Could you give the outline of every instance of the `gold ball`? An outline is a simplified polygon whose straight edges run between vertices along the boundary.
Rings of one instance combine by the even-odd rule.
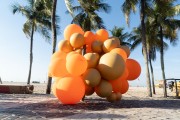
[[[101,80],[101,76],[98,70],[94,69],[95,68],[91,68],[87,70],[86,71],[82,76],[85,81],[85,83],[89,86],[93,87],[97,86],[100,82]]]
[[[116,101],[120,101],[122,98],[122,94],[119,92],[117,92],[116,95]]]
[[[102,56],[99,61],[99,63],[97,67],[103,79],[104,78],[106,80],[114,80],[121,76],[123,73],[125,69],[125,63],[122,57],[116,53],[113,53],[109,52],[111,53],[107,53]]]
[[[75,50],[74,51],[80,54],[82,54],[82,49],[77,49]]]
[[[93,52],[100,53],[103,51],[102,48],[103,43],[100,41],[97,40],[93,42],[91,48]]]
[[[106,97],[110,96],[112,92],[112,88],[111,84],[107,81],[105,80],[101,80],[100,84],[99,85],[95,87],[95,91],[98,96],[102,97]]]
[[[87,85],[85,85],[85,95],[88,96],[92,95],[94,92],[94,87],[91,87]]]
[[[117,44],[120,45],[121,43],[119,38],[117,37],[111,36],[113,37],[109,37],[109,39],[113,39],[116,40]]]
[[[126,52],[127,56],[128,58],[130,54],[130,50],[128,46],[120,46],[120,48],[124,50]]]
[[[73,48],[68,40],[62,40],[58,43],[58,47],[59,51],[66,52],[67,53],[73,51]]]
[[[117,98],[117,97],[116,93],[112,93],[109,97],[105,98],[108,100],[106,101],[112,102],[116,102]]]
[[[70,44],[75,48],[81,48],[85,43],[84,36],[81,34],[79,33],[75,33],[71,35],[70,40]]]
[[[103,44],[103,51],[106,53],[111,51],[112,49],[120,47],[119,41],[117,39],[111,38],[113,39],[107,39]]]
[[[84,56],[88,63],[88,68],[95,68],[97,65],[100,57],[98,53],[88,53],[84,55]]]

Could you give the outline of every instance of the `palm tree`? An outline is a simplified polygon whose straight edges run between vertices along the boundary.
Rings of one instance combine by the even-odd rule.
[[[112,36],[117,37],[119,38],[121,45],[125,45],[129,47],[131,47],[131,45],[128,41],[128,40],[131,36],[132,35],[127,32],[124,33],[124,28],[120,27],[114,26],[115,27],[111,30],[110,31],[112,35]]]
[[[148,96],[151,97],[152,97],[152,93],[151,86],[150,77],[148,64],[149,64],[147,52],[146,36],[146,32],[145,19],[146,15],[145,8],[148,9],[150,5],[149,6],[148,0],[125,0],[125,1],[122,6],[122,11],[125,13],[126,21],[129,25],[129,16],[132,11],[135,12],[136,10],[136,6],[139,5],[140,7],[140,15],[141,25],[141,29],[142,35],[141,33],[142,45],[143,51],[145,64],[146,66],[146,79],[148,92]]]
[[[110,9],[110,6],[106,3],[102,3],[101,1],[103,0],[90,0],[92,1],[86,0],[78,0],[79,4],[79,6],[72,6],[72,0],[65,0],[66,5],[68,10],[68,14],[69,12],[73,18],[72,23],[79,24],[77,25],[81,26],[84,31],[96,30],[97,29],[105,28],[104,23],[102,19],[97,13],[98,12],[102,12],[109,13]],[[84,45],[83,48],[83,56],[86,52],[86,45]]]
[[[30,84],[31,74],[33,58],[33,40],[34,32],[38,32],[43,36],[43,38],[44,36],[49,43],[50,37],[49,31],[51,30],[51,23],[50,18],[51,18],[50,14],[48,14],[45,8],[44,4],[41,3],[43,2],[31,0],[27,0],[28,4],[28,6],[21,6],[21,5],[17,3],[13,5],[12,6],[12,10],[13,14],[17,13],[21,13],[22,15],[26,17],[27,20],[26,21],[23,26],[23,32],[27,35],[25,36],[30,37],[30,61],[29,72],[28,77],[27,84]]]
[[[57,27],[56,20],[56,12],[57,0],[53,0],[53,1],[52,9],[50,5],[49,8],[50,6],[50,10],[52,10],[51,14],[51,18],[52,26],[51,25],[52,33],[52,55],[56,50],[57,36],[57,31],[56,30],[58,26]],[[51,91],[52,77],[49,77],[48,75],[48,81],[47,85],[46,94],[50,94]]]
[[[158,27],[159,33],[159,37],[161,46],[160,51],[160,55],[161,65],[164,88],[164,97],[167,97],[167,92],[165,86],[166,88],[166,81],[164,63],[164,50],[163,45],[164,47],[164,42],[163,38],[169,39],[171,43],[175,45],[175,44],[177,40],[177,28],[179,28],[180,26],[180,20],[174,19],[174,17],[176,14],[180,14],[180,11],[176,8],[180,8],[180,5],[174,6],[173,5],[174,0],[164,1],[155,0],[154,5],[154,7],[152,11],[151,9],[151,14],[149,14],[149,18],[152,23],[155,27]]]
[[[102,12],[109,13],[110,9],[110,6],[106,3],[102,3],[101,0],[91,0],[93,1],[85,0],[78,0],[78,1],[80,5],[78,6],[72,7],[72,10],[75,14],[77,11],[77,13],[74,17],[72,21],[72,23],[74,23],[80,25],[83,29],[85,31],[94,30],[98,29],[105,28],[104,23],[102,19],[102,18],[96,13],[100,11]]]
[[[155,89],[154,78],[154,74],[153,70],[152,61],[155,61],[156,59],[156,51],[160,49],[160,45],[159,42],[160,44],[158,37],[158,32],[155,28],[150,25],[149,21],[146,21],[146,33],[147,43],[146,41],[147,47],[147,51],[149,59],[149,63],[151,74],[151,78],[153,79],[151,79],[153,91],[153,94],[155,94]],[[129,42],[132,42],[131,50],[133,51],[134,49],[142,43],[141,34],[141,27],[137,27],[139,28],[134,28],[132,34],[131,32],[132,36],[129,38]],[[165,46],[164,49],[167,48],[167,43],[164,43]]]

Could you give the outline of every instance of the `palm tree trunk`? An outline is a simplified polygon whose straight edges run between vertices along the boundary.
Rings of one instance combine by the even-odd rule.
[[[153,66],[152,65],[151,58],[149,56],[149,61],[151,72],[152,82],[153,94],[156,94],[155,89],[154,79]]]
[[[32,67],[33,57],[33,42],[34,28],[34,23],[33,23],[31,32],[30,45],[30,61],[29,72],[28,77],[27,84],[30,84],[31,74]]]
[[[163,89],[164,93],[164,97],[167,97],[166,84],[165,76],[164,65],[164,52],[163,45],[164,47],[163,42],[163,35],[162,26],[160,26],[160,33],[161,45],[160,54],[161,62],[161,66],[163,81],[163,87],[164,91]]]
[[[146,32],[144,20],[145,20],[145,8],[144,10],[145,6],[145,1],[143,0],[141,0],[141,14],[140,12],[141,16],[140,14],[141,21],[142,31],[142,44],[144,57],[146,68],[146,80],[147,84],[148,96],[151,97],[152,97],[152,92],[151,87],[150,76],[149,72],[148,59],[147,53],[146,40]]]
[[[55,21],[56,10],[57,0],[53,0],[52,15],[51,15],[52,29],[52,33],[53,43],[52,47],[53,45],[52,54],[56,51],[57,34],[56,33],[56,19]],[[46,94],[50,94],[51,92],[52,77],[48,77],[48,81],[47,85]]]

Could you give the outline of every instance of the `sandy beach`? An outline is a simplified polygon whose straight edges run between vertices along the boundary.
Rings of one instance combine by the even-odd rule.
[[[33,94],[0,94],[0,119],[3,120],[10,119],[14,120],[34,119],[58,119],[56,120],[63,119],[110,119],[133,120],[147,120],[151,119],[154,120],[162,120],[167,119],[176,120],[180,119],[180,99],[174,99],[173,95],[176,95],[168,89],[168,96],[172,96],[167,98],[163,98],[163,88],[156,88],[156,94],[152,98],[147,96],[145,87],[130,87],[128,93],[124,94],[122,100],[118,102],[114,103],[110,103],[94,94],[92,96],[86,97],[84,102],[80,102],[79,104],[75,105],[64,105],[59,102],[53,95],[44,95],[46,88],[46,84],[34,84],[35,88]]]

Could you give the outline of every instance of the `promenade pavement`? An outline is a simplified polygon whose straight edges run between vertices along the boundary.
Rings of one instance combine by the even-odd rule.
[[[17,95],[9,94],[0,94],[0,120],[33,120],[38,119],[36,120],[47,119],[57,120],[66,119],[76,119],[74,120],[80,119],[85,120],[83,119],[109,120],[113,119],[114,120],[180,120],[180,99],[167,98],[163,98],[159,96],[155,96],[152,98],[144,96],[145,93],[141,92],[142,90],[146,91],[145,88],[130,88],[129,92],[124,95],[122,100],[118,102],[114,103],[110,103],[103,99],[95,95],[95,94],[89,97],[86,97],[85,101],[80,103],[76,105],[64,105],[59,102],[53,95],[33,94],[25,94],[27,95],[21,94]]]

